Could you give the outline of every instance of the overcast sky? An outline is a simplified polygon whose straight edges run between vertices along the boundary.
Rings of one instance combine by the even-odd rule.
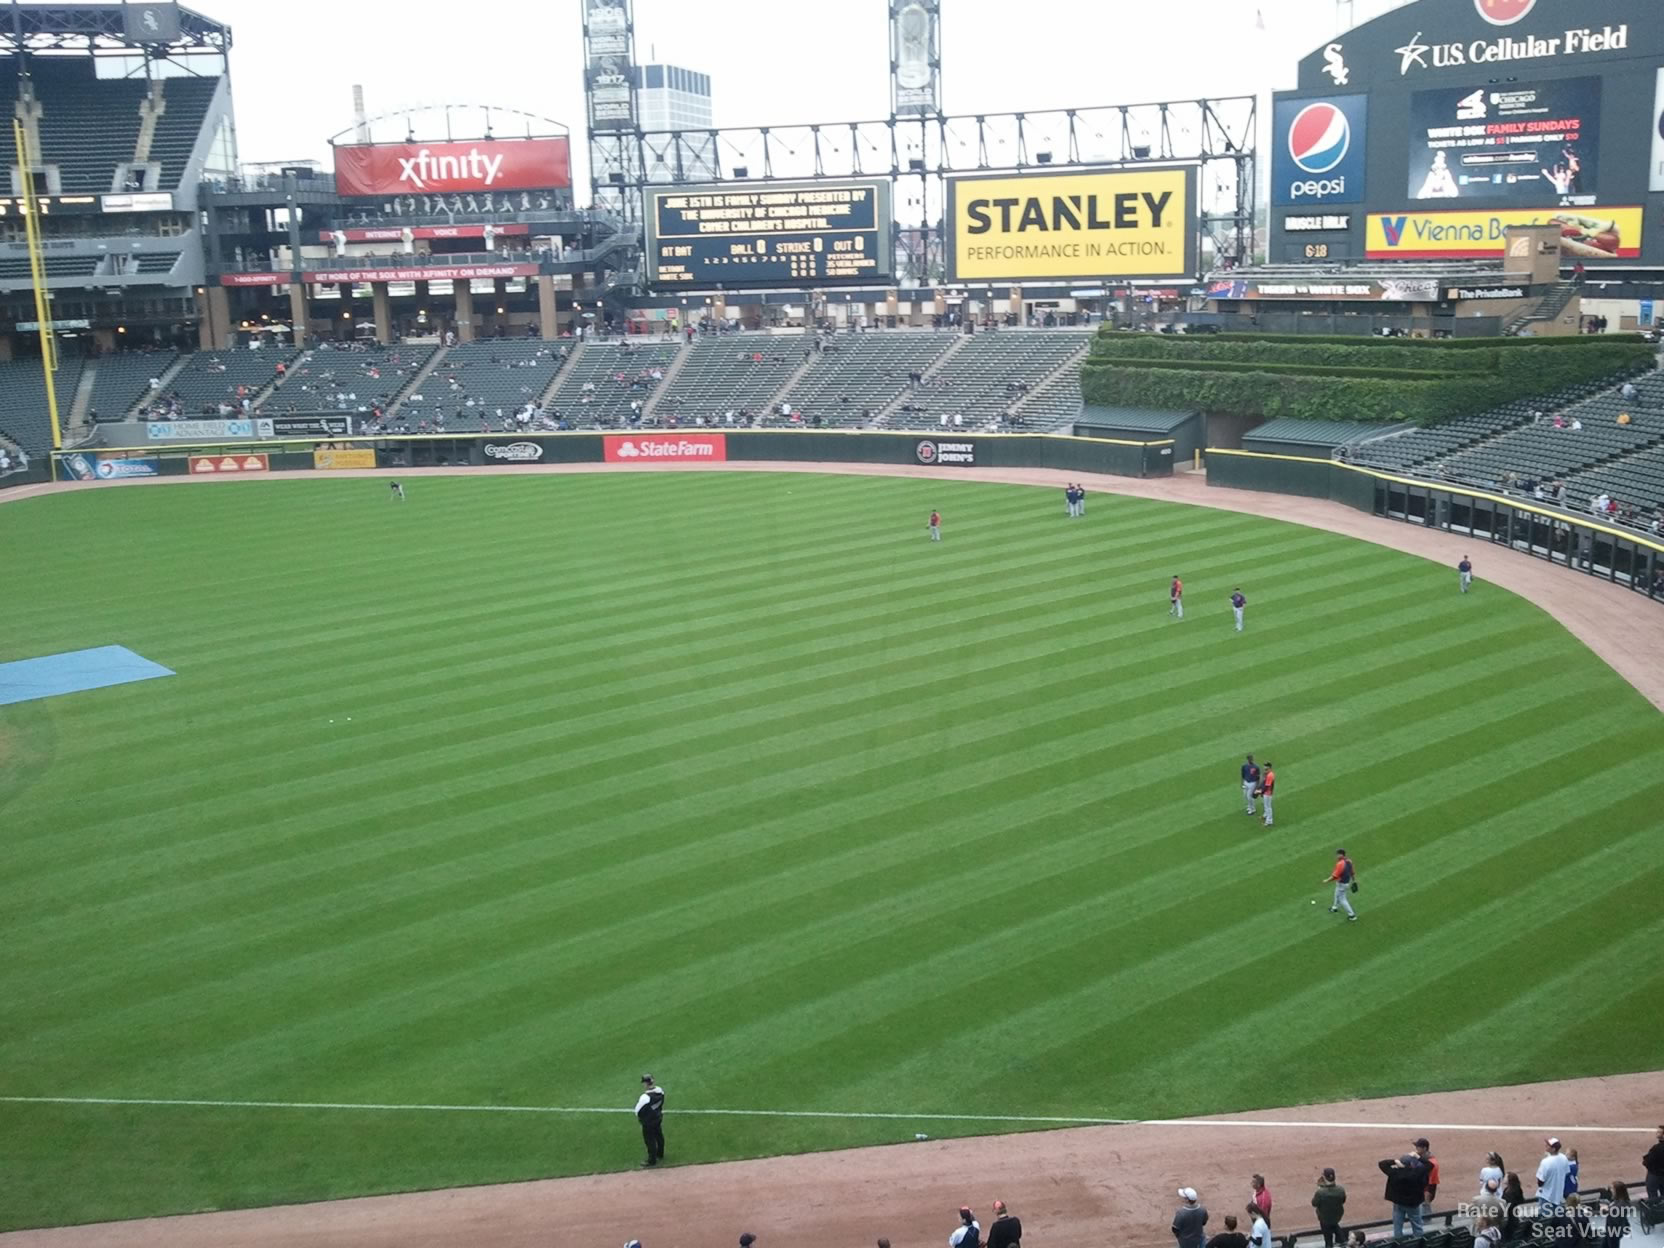
[[[189,6],[234,27],[232,70],[241,159],[246,163],[328,157],[327,138],[352,124],[351,85],[364,85],[370,115],[439,102],[502,106],[548,117],[570,126],[578,150],[584,137],[580,0],[480,0],[468,6],[449,0],[190,0]],[[1297,59],[1333,35],[1341,19],[1332,0],[943,0],[944,95],[947,111],[977,113],[1141,102],[1207,94],[1243,94],[1293,86]],[[717,126],[737,126],[880,118],[888,113],[886,0],[635,0],[638,60],[666,60],[711,75]],[[1356,21],[1364,21],[1404,0],[1354,0]]]

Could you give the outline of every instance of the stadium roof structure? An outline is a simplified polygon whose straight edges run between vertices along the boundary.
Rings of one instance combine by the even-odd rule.
[[[1243,449],[1276,452],[1286,447],[1302,447],[1328,454],[1333,448],[1409,429],[1412,425],[1329,420],[1278,418],[1258,426],[1243,436]]]
[[[1179,429],[1197,413],[1193,410],[1138,408],[1089,404],[1084,407],[1075,424],[1099,429],[1141,433],[1167,434]]]
[[[178,14],[178,31],[163,41],[136,40],[130,36],[130,8],[121,4],[12,4],[0,16],[0,55],[61,51],[100,54],[132,54],[136,49],[147,48],[160,55],[203,50],[225,53],[232,44],[232,28],[181,5],[155,5]]]

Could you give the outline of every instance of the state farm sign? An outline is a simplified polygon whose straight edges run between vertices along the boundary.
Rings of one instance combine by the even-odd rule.
[[[567,188],[570,184],[569,140],[562,138],[337,146],[334,150],[337,191],[347,196],[379,196],[396,194]]]
[[[724,434],[690,434],[681,436],[675,435],[608,436],[604,438],[604,459],[610,463],[629,463],[683,461],[726,462],[726,438]]]

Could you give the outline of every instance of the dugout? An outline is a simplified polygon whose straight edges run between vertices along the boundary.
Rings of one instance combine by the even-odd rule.
[[[1172,443],[1172,459],[1175,464],[1191,460],[1196,451],[1205,447],[1205,423],[1200,412],[1192,411],[1124,407],[1087,404],[1073,427],[1074,437],[1139,442],[1163,441]]]

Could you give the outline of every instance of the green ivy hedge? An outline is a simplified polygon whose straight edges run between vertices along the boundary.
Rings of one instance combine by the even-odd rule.
[[[1244,416],[1435,423],[1583,382],[1603,379],[1653,359],[1653,348],[1633,335],[1524,339],[1423,340],[1231,334],[1175,337],[1114,333],[1100,335],[1082,369],[1082,390],[1087,403],[1181,409]]]

